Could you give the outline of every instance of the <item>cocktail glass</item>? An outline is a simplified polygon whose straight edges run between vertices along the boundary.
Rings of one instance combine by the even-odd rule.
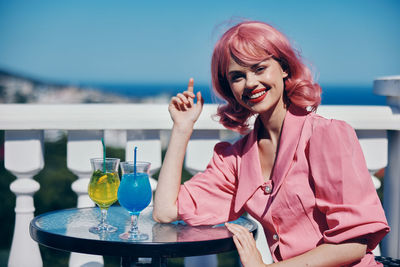
[[[118,192],[118,198],[120,205],[126,209],[131,214],[131,222],[130,229],[126,232],[118,236],[122,239],[137,241],[149,239],[148,235],[140,232],[138,228],[138,220],[140,212],[150,204],[152,197],[152,192],[149,179],[150,162],[145,162],[137,161],[136,164],[133,162],[121,162],[122,176],[121,183]]]
[[[118,197],[117,192],[120,184],[120,180],[118,175],[118,171],[119,159],[115,158],[92,158],[90,160],[93,171],[89,184],[88,188],[88,192],[89,196],[97,205],[101,211],[101,219],[100,223],[96,226],[90,228],[89,231],[92,233],[98,234],[104,232],[113,232],[117,230],[117,228],[113,226],[106,223],[107,213],[108,209],[111,205],[117,201]]]

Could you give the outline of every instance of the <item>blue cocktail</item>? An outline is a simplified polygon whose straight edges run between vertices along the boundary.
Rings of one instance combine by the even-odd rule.
[[[131,216],[131,226],[129,230],[119,236],[121,239],[138,241],[148,239],[148,235],[139,232],[137,224],[140,212],[150,204],[152,197],[152,193],[149,178],[150,162],[136,162],[136,166],[134,162],[123,162],[120,164],[122,171],[122,179],[118,191],[118,199],[121,206],[128,210]]]

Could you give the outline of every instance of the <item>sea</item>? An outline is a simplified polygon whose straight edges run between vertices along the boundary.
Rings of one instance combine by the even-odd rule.
[[[322,86],[322,96],[321,105],[376,105],[381,106],[386,105],[386,97],[374,94],[372,86],[355,86],[333,85]],[[131,98],[140,99],[147,98],[160,99],[160,101],[168,102],[169,98],[186,89],[186,84],[155,84],[151,85],[147,84],[93,84],[91,85],[104,92],[112,93]],[[210,90],[211,86],[202,84],[204,85],[196,85],[194,91],[201,91],[203,97],[206,103],[219,103],[223,102]]]

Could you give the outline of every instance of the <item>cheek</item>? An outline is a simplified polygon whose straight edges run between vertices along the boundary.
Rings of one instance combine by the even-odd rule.
[[[281,72],[275,71],[277,72],[271,73],[267,79],[273,83],[276,88],[280,89],[284,87],[284,81],[283,76]]]
[[[242,96],[242,90],[240,90],[240,85],[239,87],[236,83],[235,85],[231,85],[231,90],[233,95],[237,101],[240,101]]]

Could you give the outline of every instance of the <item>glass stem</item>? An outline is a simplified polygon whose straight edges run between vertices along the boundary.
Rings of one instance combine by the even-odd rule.
[[[101,220],[100,225],[104,226],[106,225],[107,209],[101,209]]]
[[[130,233],[137,234],[138,232],[138,228],[137,224],[138,222],[139,214],[133,213],[131,215],[131,227],[129,231]]]

